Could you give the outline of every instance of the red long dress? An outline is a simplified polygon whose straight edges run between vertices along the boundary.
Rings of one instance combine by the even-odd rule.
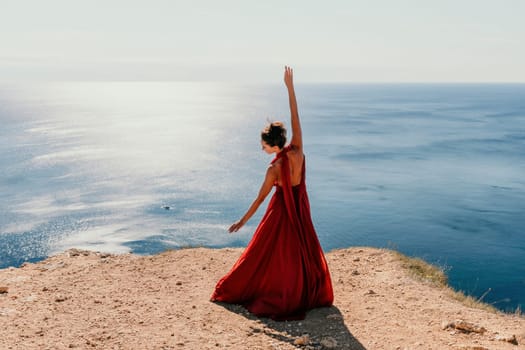
[[[272,162],[282,159],[281,170],[282,186],[277,185],[267,209],[248,246],[229,272],[217,284],[211,300],[244,305],[252,313],[261,317],[269,317],[276,320],[284,320],[303,319],[307,310],[318,307],[333,305],[333,292],[329,270],[312,222],[305,182],[305,160],[303,160],[301,181],[299,185],[291,186],[290,171],[286,146]]]

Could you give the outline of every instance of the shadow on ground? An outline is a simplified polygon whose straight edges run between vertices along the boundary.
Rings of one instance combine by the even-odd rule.
[[[252,333],[264,333],[275,342],[281,342],[290,344],[298,348],[313,350],[330,349],[367,350],[352,334],[345,324],[343,316],[336,306],[313,309],[308,312],[304,320],[294,321],[276,321],[266,318],[259,318],[248,312],[243,306],[217,302],[216,304],[224,307],[225,309],[243,316],[251,320],[257,321],[260,327],[252,326]],[[308,334],[308,341],[303,344],[295,344],[296,340]]]

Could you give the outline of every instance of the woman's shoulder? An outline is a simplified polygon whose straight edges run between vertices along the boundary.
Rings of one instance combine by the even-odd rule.
[[[301,157],[302,159],[303,155],[304,157],[303,150],[299,147],[295,145],[291,144],[287,146],[286,145],[286,150],[287,154],[293,157]]]
[[[267,170],[266,175],[275,180],[278,178],[282,167],[281,165],[283,160],[279,159],[269,164]]]
[[[269,164],[268,169],[272,169],[273,170],[278,169],[280,168],[283,161],[282,158],[278,158],[274,160]]]

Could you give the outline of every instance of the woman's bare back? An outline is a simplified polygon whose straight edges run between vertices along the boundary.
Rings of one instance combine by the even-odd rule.
[[[302,168],[304,160],[304,154],[300,151],[296,149],[292,146],[288,152],[287,151],[288,162],[290,169],[290,180],[292,186],[296,186],[300,184],[302,179]],[[279,159],[271,166],[275,167],[275,171],[277,178],[276,183],[280,186],[282,186],[281,171],[282,161],[283,160]]]

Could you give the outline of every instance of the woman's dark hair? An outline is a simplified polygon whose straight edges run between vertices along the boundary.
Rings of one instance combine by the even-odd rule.
[[[272,122],[263,129],[261,133],[261,139],[271,147],[277,146],[281,149],[283,148],[286,142],[286,130],[282,122]]]

